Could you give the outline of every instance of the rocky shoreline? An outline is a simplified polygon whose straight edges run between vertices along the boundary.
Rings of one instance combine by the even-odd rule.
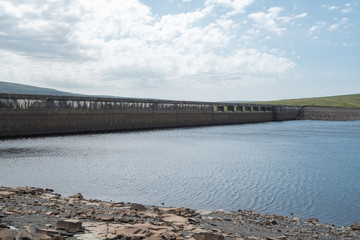
[[[358,108],[350,108],[332,107],[328,107],[308,106],[304,106],[299,113],[299,114],[297,118],[299,120],[314,120],[335,121],[355,121],[360,120],[360,109]]]
[[[297,217],[290,218],[284,216],[264,215],[248,210],[227,213],[223,211],[198,211],[186,208],[165,208],[153,206],[146,206],[134,203],[114,202],[109,202],[93,199],[85,199],[80,193],[67,197],[63,197],[49,189],[26,187],[11,188],[7,187],[0,187],[0,239],[5,240],[35,239],[48,240],[77,239],[88,240],[92,239],[155,240],[169,240],[182,239],[197,240],[264,239],[268,240],[283,239],[360,239],[360,228],[356,222],[349,227],[336,227],[330,224],[319,223],[318,219],[314,218],[304,221]]]

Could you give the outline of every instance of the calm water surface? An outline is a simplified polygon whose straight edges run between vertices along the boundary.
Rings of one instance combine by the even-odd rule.
[[[163,202],[167,206],[182,206],[199,209],[224,209],[228,211],[242,209],[250,209],[263,213],[272,213],[290,216],[291,213],[304,219],[317,216],[321,222],[327,222],[339,225],[348,225],[360,219],[360,122],[291,121],[283,122],[182,129],[104,134],[5,140],[0,141],[0,185],[16,187],[24,185],[51,188],[64,195],[68,195],[80,192],[86,197],[118,201],[127,201],[158,205]]]

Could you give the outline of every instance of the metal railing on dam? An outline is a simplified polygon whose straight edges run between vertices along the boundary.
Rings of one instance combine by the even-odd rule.
[[[0,94],[0,138],[10,137],[78,133],[117,131],[135,129],[149,129],[215,125],[248,123],[289,120],[295,120],[301,108],[290,106],[280,106],[240,103],[207,102],[177,101],[141,99],[129,99],[71,96],[24,95],[18,94]]]

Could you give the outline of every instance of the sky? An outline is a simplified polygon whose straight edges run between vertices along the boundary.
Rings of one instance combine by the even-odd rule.
[[[205,101],[250,101],[325,96],[360,93],[360,0],[171,0],[0,0],[0,81],[27,84],[84,94],[111,95],[126,97]]]

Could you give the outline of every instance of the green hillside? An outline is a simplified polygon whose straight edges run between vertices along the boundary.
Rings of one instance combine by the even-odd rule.
[[[21,94],[48,95],[67,96],[71,96],[80,95],[78,94],[74,94],[72,93],[59,91],[54,89],[38,87],[27,85],[14,83],[6,82],[1,82],[0,80],[0,93],[17,94]]]
[[[257,103],[267,104],[282,105],[305,106],[305,105],[310,106],[330,106],[341,107],[356,108],[360,108],[360,94],[353,94],[351,95],[342,95],[338,96],[320,97],[312,98],[292,99],[280,100],[276,101],[272,101],[256,102]]]
[[[14,83],[8,82],[4,82],[0,81],[0,95],[1,93],[10,94],[16,94],[37,95],[41,95],[62,96],[73,96],[94,97],[115,98],[120,98],[125,99],[124,97],[105,95],[89,95],[79,94],[68,92],[59,91],[55,89],[39,87],[29,85]],[[125,98],[128,99],[137,99],[135,98]]]

